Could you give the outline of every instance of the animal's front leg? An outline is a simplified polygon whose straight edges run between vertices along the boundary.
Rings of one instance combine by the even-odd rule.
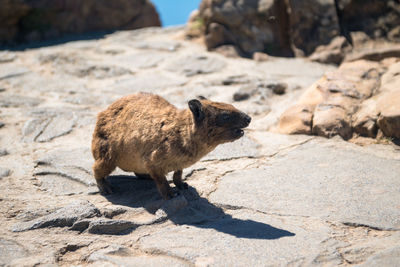
[[[182,181],[182,170],[178,170],[174,172],[173,177],[173,181],[177,188],[181,190],[186,189],[188,189],[188,185],[187,183]]]
[[[157,173],[158,172],[151,172],[150,175],[155,182],[158,190],[162,197],[166,200],[173,198],[175,195],[176,197],[176,193],[173,192],[166,179],[165,175]]]

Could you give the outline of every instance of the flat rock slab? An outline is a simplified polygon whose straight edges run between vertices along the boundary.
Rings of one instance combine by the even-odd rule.
[[[188,260],[197,266],[205,262],[205,266],[236,266],[240,265],[253,266],[276,266],[286,262],[295,262],[299,265],[310,263],[324,248],[323,240],[330,235],[329,228],[323,225],[305,225],[301,227],[293,225],[294,219],[289,222],[283,222],[268,215],[246,211],[237,211],[232,215],[228,214],[217,220],[200,224],[187,224],[172,226],[151,234],[140,239],[140,247],[146,251],[156,251]],[[333,257],[332,261],[339,265],[341,260]]]
[[[14,107],[12,108],[19,107],[33,107],[39,105],[44,100],[37,98],[30,97],[19,95],[10,95],[6,96],[2,96],[0,100],[0,107],[5,108]]]
[[[331,143],[325,143],[309,142],[269,162],[267,166],[261,166],[257,169],[243,170],[228,174],[221,179],[217,189],[210,197],[210,201],[221,205],[246,207],[266,212],[300,216],[313,216],[323,218],[327,220],[338,221],[351,225],[364,225],[381,229],[400,229],[400,178],[400,161],[387,159],[368,154]]]
[[[125,68],[116,66],[102,65],[92,65],[88,66],[82,66],[78,67],[74,66],[73,67],[65,68],[65,72],[72,75],[76,76],[80,78],[86,78],[103,79],[116,77],[121,76],[127,74],[132,74],[132,70]]]
[[[136,43],[132,46],[138,49],[144,49],[157,50],[173,52],[177,50],[181,45],[180,43],[172,41],[149,41],[145,42],[134,42]]]
[[[204,55],[192,55],[188,56],[185,56],[177,59],[171,63],[166,67],[167,70],[183,74],[188,77],[200,74],[206,74],[215,72],[220,70],[227,64],[222,60],[217,58]]]
[[[141,266],[145,267],[150,266],[175,266],[179,267],[188,266],[193,266],[180,259],[175,258],[171,256],[161,255],[136,255],[127,247],[116,245],[111,245],[108,247],[94,252],[88,257],[88,262],[95,265],[92,266],[109,266],[109,264],[119,266]]]
[[[52,213],[38,218],[27,222],[23,222],[15,224],[12,229],[13,232],[18,232],[37,229],[41,228],[54,227],[62,227],[71,226],[77,221],[81,219],[87,218],[91,218],[99,215],[100,213],[98,209],[94,205],[87,201],[77,201],[63,208],[59,209]]]
[[[253,158],[259,156],[259,149],[260,145],[251,139],[245,136],[240,139],[231,143],[227,143],[220,145],[213,151],[204,157],[201,161],[220,160],[227,160],[236,158],[247,157]]]
[[[27,250],[20,244],[12,240],[8,240],[6,239],[0,238],[0,266],[9,266],[10,262],[15,259],[23,258],[29,255]]]
[[[48,142],[56,138],[67,134],[71,132],[76,124],[77,118],[76,114],[72,110],[56,109],[40,109],[32,111],[31,114],[34,117],[26,121],[24,125],[22,130],[23,140],[26,142]]]
[[[157,53],[139,53],[124,55],[126,54],[119,55],[112,60],[116,62],[120,65],[122,65],[130,68],[135,70],[142,69],[152,68],[155,67],[165,59],[168,55],[165,53],[155,52]]]
[[[88,228],[88,232],[94,234],[119,234],[126,231],[132,230],[138,226],[134,223],[130,221],[120,220],[114,220],[101,218],[101,219],[94,220],[89,223]]]
[[[1,64],[0,67],[0,81],[3,80],[12,78],[19,77],[26,74],[30,72],[30,71],[28,68],[12,64]]]
[[[179,77],[168,76],[164,74],[160,73],[152,73],[150,74],[145,74],[138,76],[134,76],[128,79],[121,79],[117,81],[110,89],[114,92],[122,94],[131,94],[139,92],[152,92],[156,94],[159,89],[164,89],[170,87],[179,86],[184,85],[187,81],[185,78]]]
[[[33,174],[39,179],[41,188],[42,188],[56,195],[66,195],[77,194],[85,192],[89,189],[89,187],[95,185],[95,180],[93,176],[91,167],[93,163],[92,155],[89,148],[77,148],[79,149],[63,150],[55,150],[48,152],[43,155],[39,155],[37,160],[35,160],[36,166]]]
[[[17,55],[14,53],[7,51],[3,51],[1,52],[0,53],[0,63],[12,62],[13,61],[17,58]]]
[[[385,250],[369,258],[367,261],[360,265],[357,266],[361,267],[371,267],[392,266],[398,266],[400,262],[400,246],[393,248]]]

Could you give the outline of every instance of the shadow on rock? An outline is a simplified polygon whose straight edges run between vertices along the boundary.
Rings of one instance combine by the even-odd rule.
[[[200,228],[211,229],[240,238],[259,239],[276,239],[288,236],[294,236],[294,233],[281,229],[272,226],[264,223],[251,220],[245,220],[234,218],[230,215],[225,213],[222,209],[209,202],[206,198],[200,197],[195,188],[191,187],[186,190],[180,191],[178,196],[168,201],[163,201],[157,190],[153,181],[149,180],[139,179],[133,176],[114,175],[107,178],[114,189],[114,194],[104,196],[113,204],[125,206],[132,208],[145,208],[149,213],[157,215],[160,218],[168,219],[179,225],[191,225]],[[157,222],[163,221],[163,219],[158,219]]]

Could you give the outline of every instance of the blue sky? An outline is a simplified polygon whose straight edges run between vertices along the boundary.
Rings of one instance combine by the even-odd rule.
[[[193,10],[197,9],[201,1],[202,0],[150,0],[155,5],[158,12],[160,16],[162,22],[162,26],[181,25],[186,23],[188,19],[190,14]]]

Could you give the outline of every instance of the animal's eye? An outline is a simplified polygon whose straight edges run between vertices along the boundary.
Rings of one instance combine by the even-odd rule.
[[[225,121],[231,120],[230,119],[230,115],[228,114],[223,114],[222,116],[222,120]]]

